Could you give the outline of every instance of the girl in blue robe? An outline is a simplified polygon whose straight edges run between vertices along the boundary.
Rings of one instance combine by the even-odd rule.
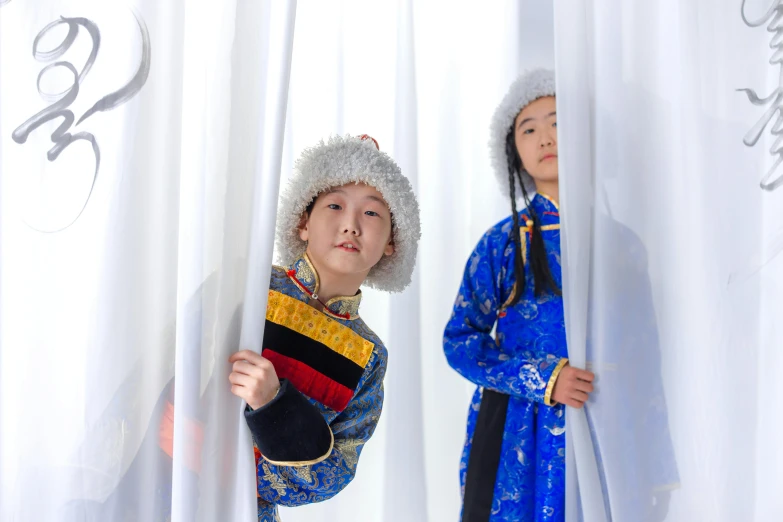
[[[466,440],[460,470],[463,497],[462,522],[564,522],[565,468],[565,406],[582,407],[592,389],[593,374],[568,365],[561,282],[556,123],[554,73],[540,69],[526,73],[515,82],[494,115],[490,148],[496,173],[511,200],[512,214],[485,233],[469,258],[453,310],[444,335],[444,350],[449,364],[463,376],[478,386],[469,409]],[[516,196],[520,192],[525,207],[518,211]]]

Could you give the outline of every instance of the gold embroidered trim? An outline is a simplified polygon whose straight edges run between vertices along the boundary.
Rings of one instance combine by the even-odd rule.
[[[551,225],[544,225],[539,228],[543,231],[560,230],[560,224],[553,224]],[[532,226],[524,226],[520,228],[520,234],[524,236],[526,234],[531,233]]]
[[[306,336],[326,346],[364,368],[369,360],[375,346],[373,342],[365,339],[348,327],[334,320],[315,308],[299,300],[271,289],[268,294],[268,302],[266,319]]]
[[[516,282],[515,282],[512,287],[510,295],[500,308],[499,312],[502,311],[510,306],[511,304],[512,299],[516,290]]]
[[[526,233],[529,229],[526,227],[520,227],[520,236],[521,250],[523,262],[523,265],[527,266],[527,238]],[[515,281],[512,287],[511,292],[509,296],[505,302],[501,306],[499,312],[507,308],[511,305],[511,301],[514,294],[516,290],[517,283]]]
[[[313,460],[307,461],[294,461],[290,462],[280,461],[274,461],[269,459],[262,455],[263,459],[274,465],[279,466],[300,467],[313,465],[319,463],[323,461],[330,456],[334,447],[334,437],[333,433],[329,427],[331,440],[329,449],[324,455]]]
[[[306,281],[311,278],[314,279],[314,287],[311,292],[316,296],[320,288],[320,280],[317,271],[305,252],[303,256],[305,263],[297,265],[297,278],[300,280]]]
[[[362,297],[361,291],[354,296],[341,296],[333,298],[326,302],[325,307],[325,313],[336,312],[336,314],[345,315],[349,316],[350,321],[351,320],[358,318],[358,310]],[[337,307],[333,307],[336,303]]]
[[[533,221],[528,219],[526,222],[526,226],[520,226],[520,236],[522,259],[525,266],[527,265],[527,233],[532,235],[533,225]],[[509,307],[511,303],[511,299],[516,289],[516,281],[512,287],[510,295],[500,308],[502,310]],[[553,224],[551,225],[545,225],[540,227],[541,231],[560,230],[560,224]],[[557,204],[549,197],[543,194],[541,195],[553,203],[557,208]]]
[[[559,375],[563,368],[568,362],[568,358],[561,358],[561,359],[553,371],[548,382],[544,398],[544,404],[548,406],[553,406],[556,404],[552,402],[551,397],[556,381]]]
[[[305,252],[292,266],[296,273],[295,277],[290,278],[303,292],[317,299],[319,288],[320,290],[320,279],[317,271]],[[338,296],[334,297],[325,303],[323,312],[327,315],[340,319],[356,320],[359,316],[358,311],[362,298],[362,294],[360,290],[353,296]],[[308,283],[314,284],[313,288],[307,287]]]
[[[548,201],[553,204],[558,212],[559,212],[559,206],[557,202],[551,197],[543,193],[539,192],[538,194]]]

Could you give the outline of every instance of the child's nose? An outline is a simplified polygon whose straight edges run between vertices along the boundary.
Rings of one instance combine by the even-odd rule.
[[[355,235],[359,235],[359,228],[357,220],[349,216],[343,223],[344,230],[342,231],[347,234]]]

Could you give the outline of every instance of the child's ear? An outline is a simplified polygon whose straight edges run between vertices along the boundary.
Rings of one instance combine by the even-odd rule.
[[[307,242],[309,238],[308,223],[308,217],[306,213],[303,213],[298,224],[299,236],[301,240]]]
[[[389,241],[384,250],[384,255],[389,256],[393,254],[395,250],[394,241],[393,236]]]

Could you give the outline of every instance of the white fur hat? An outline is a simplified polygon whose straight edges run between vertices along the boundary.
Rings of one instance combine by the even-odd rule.
[[[504,195],[509,196],[508,165],[506,153],[506,137],[520,111],[529,104],[537,99],[548,96],[555,96],[555,76],[553,70],[543,69],[534,69],[525,72],[513,82],[507,93],[494,113],[490,127],[490,139],[489,143],[491,163]],[[522,176],[525,184],[525,188],[529,194],[535,191],[535,184],[530,175],[523,171]],[[521,192],[517,179],[516,184],[516,195],[521,198]]]
[[[321,193],[331,188],[354,182],[364,183],[373,187],[380,192],[388,205],[392,215],[394,246],[394,253],[381,259],[370,271],[364,284],[377,289],[392,292],[400,292],[410,283],[415,263],[420,232],[419,207],[410,183],[390,156],[380,151],[375,140],[366,135],[360,136],[331,136],[326,144],[323,140],[315,146],[304,151],[294,165],[294,172],[281,198],[277,221],[277,244],[283,264],[290,265],[306,250],[306,243],[300,239],[298,229],[301,217],[310,203]]]

